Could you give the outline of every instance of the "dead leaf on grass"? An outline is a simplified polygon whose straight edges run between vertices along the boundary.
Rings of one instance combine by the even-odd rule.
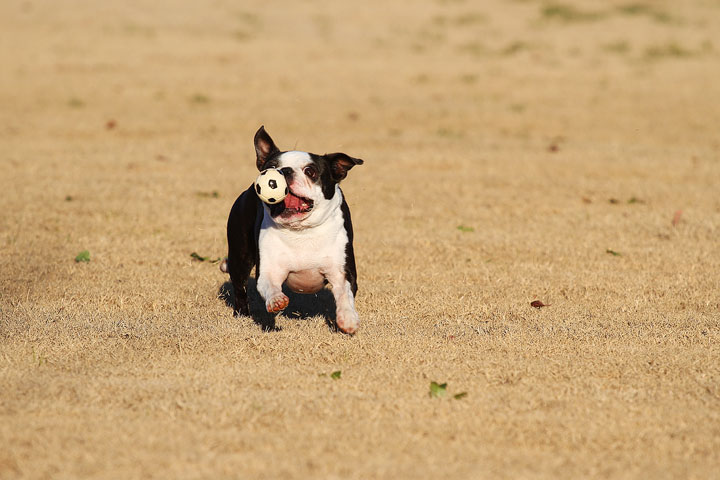
[[[683,210],[677,210],[674,214],[671,222],[673,227],[677,226],[680,221],[681,221],[682,211]]]
[[[214,264],[220,262],[221,258],[219,257],[215,259],[211,259],[210,257],[206,257],[200,256],[197,252],[193,252],[189,255],[194,259],[201,262],[209,261],[209,262]]]
[[[550,304],[545,304],[541,301],[539,300],[535,300],[530,303],[531,306],[536,308],[539,309],[543,307],[550,306]]]
[[[611,249],[606,249],[606,253],[610,254],[614,256],[622,256],[622,254],[618,252]]]

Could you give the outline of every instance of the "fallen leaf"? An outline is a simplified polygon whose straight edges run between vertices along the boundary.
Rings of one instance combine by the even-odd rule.
[[[218,263],[223,259],[220,257],[214,259],[212,259],[209,257],[205,257],[201,256],[196,252],[192,252],[190,255],[192,258],[198,261],[203,262],[207,261],[213,264],[216,264]]]
[[[340,379],[341,377],[341,371],[338,370],[331,373],[330,377],[334,380]]]
[[[549,144],[548,151],[554,153],[559,151],[559,147],[557,144],[554,143],[550,145]]]
[[[550,306],[550,304],[545,304],[541,301],[539,300],[535,300],[530,303],[531,306],[539,309],[543,307]]]
[[[90,260],[90,254],[88,250],[84,250],[77,254],[75,258],[75,262],[89,262]]]
[[[454,399],[459,400],[467,396],[469,394],[466,392],[460,392],[462,393],[455,394],[453,397]]]
[[[461,225],[457,227],[457,229],[463,232],[474,232],[475,230],[473,227],[469,227]]]
[[[682,210],[678,210],[674,213],[673,217],[672,222],[671,221],[673,227],[678,226],[676,225],[680,222],[682,214]]]
[[[582,197],[583,204],[584,203],[588,204],[592,203],[592,200],[590,198],[586,197]]]
[[[196,192],[197,196],[205,198],[219,198],[219,192],[214,190],[215,191],[207,192]]]
[[[618,204],[621,202],[617,199],[615,198],[611,198],[607,201],[611,204]]]
[[[611,249],[606,249],[606,253],[610,254],[614,256],[622,256],[622,254],[618,252]]]
[[[110,130],[114,129],[117,125],[116,121],[114,120],[108,120],[105,125],[106,129]]]
[[[442,397],[446,395],[447,383],[439,384],[433,380],[430,384],[430,388],[429,395],[432,397],[438,398]]]

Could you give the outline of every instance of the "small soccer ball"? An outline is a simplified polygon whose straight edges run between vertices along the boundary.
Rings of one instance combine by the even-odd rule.
[[[277,169],[272,168],[262,171],[255,181],[255,190],[259,198],[264,202],[268,204],[275,204],[283,201],[289,192],[288,186],[284,175]]]

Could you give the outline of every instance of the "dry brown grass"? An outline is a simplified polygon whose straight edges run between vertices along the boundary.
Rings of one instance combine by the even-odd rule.
[[[350,4],[342,2],[181,2],[65,0],[48,4],[11,0],[0,3],[0,165],[0,478],[580,478],[717,478],[720,470],[720,118],[719,7],[712,2],[474,2],[459,0]],[[251,135],[263,123],[281,147],[319,152],[342,151],[365,159],[343,186],[353,210],[360,281],[358,307],[363,323],[355,338],[331,332],[321,317],[278,317],[280,331],[265,333],[249,318],[235,319],[217,294],[226,279],[214,265],[190,259],[191,252],[216,258],[225,254],[224,225],[233,200],[255,177]],[[430,381],[448,382],[446,398],[429,397]],[[74,263],[76,253],[88,248],[91,262]],[[537,298],[550,305],[537,311],[528,304]],[[297,302],[288,313],[313,311]]]

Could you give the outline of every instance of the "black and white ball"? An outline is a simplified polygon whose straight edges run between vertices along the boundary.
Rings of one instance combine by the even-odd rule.
[[[284,175],[277,169],[272,168],[262,171],[255,181],[255,190],[259,198],[264,202],[268,204],[275,204],[283,201],[289,192],[288,186]]]

